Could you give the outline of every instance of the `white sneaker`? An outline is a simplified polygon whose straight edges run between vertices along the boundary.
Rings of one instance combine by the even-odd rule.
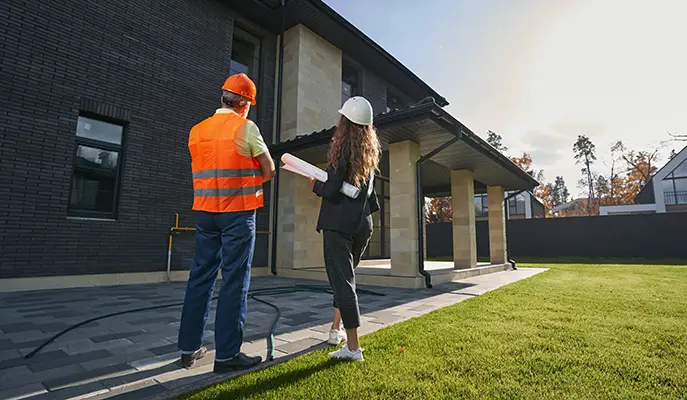
[[[346,334],[344,330],[336,330],[332,329],[329,333],[329,337],[327,341],[328,344],[333,345],[338,345],[342,342],[346,340]]]
[[[349,360],[354,361],[364,361],[363,354],[363,350],[364,349],[360,348],[354,351],[350,350],[346,344],[342,348],[336,351],[329,353],[330,358]]]

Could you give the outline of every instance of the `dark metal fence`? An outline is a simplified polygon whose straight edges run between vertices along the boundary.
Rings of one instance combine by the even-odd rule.
[[[508,241],[512,257],[560,257],[607,258],[680,259],[687,259],[687,213],[667,213],[665,214],[633,215],[615,215],[611,216],[512,220],[508,221]],[[427,224],[427,258],[452,257],[452,230],[451,223]],[[489,257],[488,221],[478,221],[476,225],[477,247],[478,257]]]

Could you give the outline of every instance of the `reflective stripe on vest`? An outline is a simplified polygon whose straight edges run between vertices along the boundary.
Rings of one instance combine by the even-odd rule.
[[[194,192],[193,210],[217,213],[248,211],[260,208],[264,205],[263,180],[259,163],[253,158],[240,155],[236,149],[234,139],[238,131],[246,123],[245,119],[234,113],[219,113],[205,120],[192,128],[189,138],[189,149],[191,154]]]
[[[261,176],[261,170],[252,168],[250,169],[211,169],[199,171],[193,173],[193,179],[216,178],[245,177],[252,177]]]
[[[263,189],[262,186],[246,186],[248,187],[234,188],[221,188],[199,189],[194,189],[194,195],[200,197],[215,197],[219,196],[224,197],[233,197],[249,195],[253,195],[261,193]]]

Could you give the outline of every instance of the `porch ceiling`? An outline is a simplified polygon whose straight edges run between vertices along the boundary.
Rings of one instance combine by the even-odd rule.
[[[422,164],[423,189],[426,196],[442,196],[450,193],[450,170],[468,169],[474,172],[476,192],[486,191],[486,186],[502,186],[507,190],[530,190],[538,185],[537,181],[468,129],[435,103],[432,102],[403,110],[395,111],[378,116],[375,123],[383,149],[387,151],[389,144],[408,140],[418,143],[423,157],[455,137],[460,139],[433,156]],[[308,161],[317,164],[326,162],[326,155],[333,132],[331,128],[273,146],[271,150],[276,159],[286,152],[291,153]]]

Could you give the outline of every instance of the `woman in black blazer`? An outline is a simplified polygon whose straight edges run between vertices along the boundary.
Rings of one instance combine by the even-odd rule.
[[[347,344],[337,351],[330,353],[330,357],[363,361],[362,350],[359,345],[358,330],[360,323],[360,316],[357,296],[355,288],[355,271],[372,235],[372,221],[371,214],[379,210],[378,200],[374,188],[374,174],[378,168],[381,150],[376,131],[373,125],[373,112],[370,103],[362,97],[354,97],[347,100],[340,111],[342,115],[334,134],[328,155],[328,180],[323,183],[314,181],[314,192],[323,199],[316,229],[323,234],[325,265],[329,281],[334,293],[334,320],[328,342],[337,345],[345,340]],[[341,192],[345,181],[359,189],[358,197],[352,198]],[[345,333],[339,328],[343,319]]]

